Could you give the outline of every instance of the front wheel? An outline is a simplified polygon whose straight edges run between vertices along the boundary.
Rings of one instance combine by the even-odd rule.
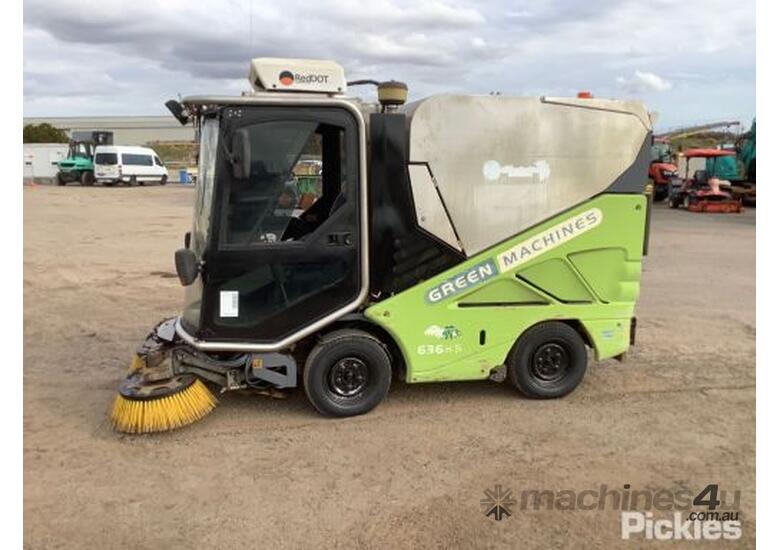
[[[166,185],[168,179],[167,175],[163,175],[161,179],[160,180],[159,184],[162,186]]]
[[[89,171],[83,171],[80,177],[80,182],[82,186],[94,186],[94,176],[93,172]]]
[[[56,175],[56,181],[58,186],[65,186],[66,184],[66,182],[63,177],[61,173],[58,172]]]
[[[576,330],[562,322],[545,322],[531,328],[521,335],[510,352],[507,362],[507,369],[510,380],[520,392],[531,398],[554,398],[563,396],[574,390],[582,380],[587,368],[587,353],[584,342]]]
[[[363,414],[375,408],[384,398],[389,390],[392,374],[390,356],[380,341],[370,334],[362,331],[349,329],[336,331],[325,336],[310,353],[307,359],[303,375],[304,388],[311,403],[320,413],[331,416],[345,417]]]

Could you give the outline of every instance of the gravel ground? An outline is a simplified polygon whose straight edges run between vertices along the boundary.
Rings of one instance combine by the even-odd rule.
[[[701,215],[655,207],[650,255],[644,269],[637,344],[623,363],[612,360],[592,365],[581,387],[565,399],[540,402],[522,398],[508,386],[488,382],[421,385],[395,383],[386,402],[368,416],[334,421],[316,415],[300,390],[283,400],[244,395],[226,395],[211,416],[185,429],[161,435],[137,437],[119,436],[110,430],[105,417],[133,349],[157,320],[178,313],[183,292],[173,273],[172,256],[190,225],[192,190],[177,188],[61,188],[40,186],[24,189],[24,540],[27,548],[207,548],[308,547],[379,548],[524,547],[529,548],[622,547],[618,510],[519,510],[499,523],[483,516],[480,505],[484,490],[500,483],[518,495],[525,489],[582,491],[601,488],[688,488],[695,492],[714,482],[731,494],[739,489],[743,536],[738,542],[707,542],[707,547],[752,547],[755,537],[755,210],[738,215]]]

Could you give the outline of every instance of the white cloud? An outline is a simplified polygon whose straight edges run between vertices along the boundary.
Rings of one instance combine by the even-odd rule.
[[[663,119],[671,124],[685,124],[689,116],[698,120],[736,114],[749,121],[755,110],[755,6],[726,0],[655,0],[647,3],[630,0],[540,0],[519,3],[514,0],[214,0],[132,0],[25,0],[24,64],[25,112],[27,116],[78,114],[163,114],[162,102],[177,93],[235,93],[246,88],[245,76],[249,58],[259,56],[330,58],[344,65],[349,78],[394,78],[408,82],[412,99],[439,92],[485,93],[496,89],[506,94],[573,95],[579,90],[589,90],[601,97],[645,96],[652,98],[655,111],[679,113]],[[684,76],[706,73],[704,79]]]
[[[648,92],[660,92],[672,89],[672,82],[663,78],[660,76],[651,72],[645,72],[636,70],[632,76],[627,78],[621,76],[616,79],[620,88],[630,93],[635,93],[640,94]]]
[[[433,0],[415,2],[410,5],[405,5],[387,0],[375,0],[368,2],[357,0],[337,0],[333,1],[317,3],[314,8],[315,13],[327,20],[334,20],[346,22],[351,25],[369,26],[374,33],[389,29],[416,29],[423,28],[429,30],[437,28],[450,30],[462,28],[470,28],[485,23],[485,18],[478,9],[466,6],[456,6]],[[378,24],[384,25],[384,29],[378,28]]]

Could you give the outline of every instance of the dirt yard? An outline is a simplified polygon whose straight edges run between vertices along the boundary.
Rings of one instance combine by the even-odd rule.
[[[738,215],[705,215],[654,208],[650,255],[645,263],[638,317],[638,342],[626,360],[592,364],[581,387],[565,399],[539,402],[522,398],[510,387],[489,382],[409,386],[395,382],[387,401],[367,416],[343,420],[323,419],[310,407],[301,389],[285,400],[228,394],[209,417],[187,428],[163,435],[132,437],[113,434],[105,417],[135,347],[158,320],[178,313],[183,292],[173,272],[173,254],[190,226],[192,191],[179,188],[65,188],[41,187],[24,188],[24,536],[26,548],[324,548],[621,547],[619,510],[519,510],[499,523],[481,514],[483,491],[499,483],[517,496],[523,489],[584,491],[606,485],[611,489],[687,487],[696,492],[715,482],[731,494],[739,489],[743,537],[735,543],[709,542],[706,547],[753,547],[755,534],[755,210]]]

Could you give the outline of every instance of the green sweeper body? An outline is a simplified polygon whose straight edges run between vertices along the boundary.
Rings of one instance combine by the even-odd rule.
[[[473,380],[488,378],[493,370],[504,364],[518,337],[531,327],[547,321],[563,322],[575,328],[599,360],[620,356],[627,351],[632,342],[635,304],[638,296],[647,203],[644,195],[628,196],[603,195],[595,198],[488,250],[440,275],[369,307],[365,315],[386,330],[402,350],[407,369],[405,380],[409,382]],[[450,335],[437,327],[452,328]]]
[[[586,373],[590,348],[595,359],[622,358],[633,342],[642,259],[647,250],[649,219],[645,182],[650,156],[651,117],[640,103],[608,99],[439,95],[405,105],[406,86],[400,82],[345,81],[342,68],[333,62],[263,58],[253,60],[249,79],[255,91],[238,97],[198,96],[167,104],[179,121],[197,125],[200,149],[193,227],[175,258],[180,280],[186,289],[182,315],[163,321],[148,335],[121,386],[113,418],[119,430],[139,433],[174,428],[200,418],[215,405],[204,391],[208,384],[223,391],[283,389],[302,385],[316,410],[335,417],[367,413],[385,397],[394,374],[406,383],[509,379],[524,395],[537,398],[561,397],[575,389]],[[379,104],[369,104],[344,94],[348,85],[376,84]],[[165,407],[179,394],[175,413]]]

